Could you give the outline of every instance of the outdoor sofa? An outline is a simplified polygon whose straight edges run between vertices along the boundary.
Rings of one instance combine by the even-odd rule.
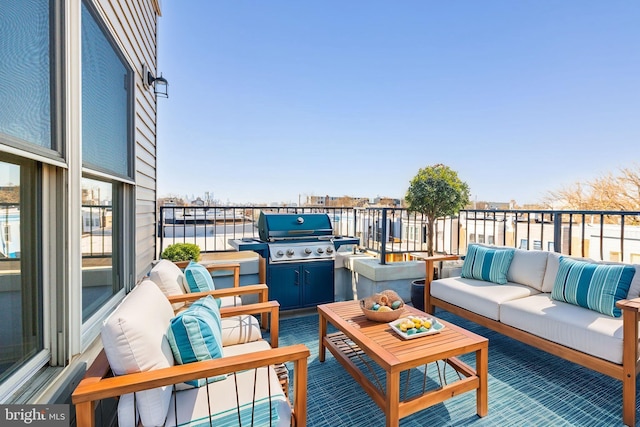
[[[301,344],[277,348],[278,314],[279,305],[276,301],[232,307],[219,308],[213,297],[230,296],[234,288],[178,295],[167,297],[156,283],[146,278],[132,290],[104,323],[101,333],[104,348],[74,392],[72,398],[76,411],[77,426],[95,426],[95,410],[97,401],[114,397],[118,399],[118,422],[119,426],[236,425],[306,426],[308,348]],[[293,368],[293,393],[289,397],[288,382],[283,383],[275,368],[289,361]],[[270,343],[262,338],[258,322],[252,315],[257,313],[270,318]],[[226,331],[223,322],[229,321]],[[181,306],[175,311],[172,306]]]
[[[595,261],[544,251],[469,245],[460,276],[439,279],[425,285],[425,310],[433,314],[435,306],[555,355],[609,376],[622,382],[622,406],[623,422],[629,426],[636,426],[636,385],[639,366],[639,356],[640,266],[636,265]]]

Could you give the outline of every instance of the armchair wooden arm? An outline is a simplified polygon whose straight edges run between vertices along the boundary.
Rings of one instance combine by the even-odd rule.
[[[268,293],[269,287],[265,284],[256,284],[254,285],[248,285],[230,288],[217,289],[212,291],[188,293],[180,295],[169,296],[168,298],[171,303],[182,302],[192,302],[209,295],[219,298],[227,296],[239,296],[253,294],[258,294],[258,303],[264,303],[268,302]],[[269,320],[268,316],[261,316],[261,328],[265,330],[269,329]]]
[[[276,301],[270,301],[263,303],[251,304],[235,307],[224,307],[220,309],[220,313],[221,317],[228,317],[246,314],[261,314],[261,319],[269,319],[270,330],[270,343],[273,348],[278,347],[279,331],[279,310],[280,304]]]
[[[84,378],[72,394],[72,401],[76,407],[76,419],[78,427],[93,427],[95,423],[94,415],[96,402],[102,399],[117,397],[125,394],[188,381],[287,362],[293,362],[293,410],[297,426],[305,427],[306,423],[307,383],[307,359],[310,354],[309,349],[303,344],[295,345],[205,361],[197,362],[144,372],[105,378],[110,369],[104,350],[100,354],[88,370]]]
[[[167,298],[171,304],[181,302],[192,302],[209,295],[219,298],[225,296],[238,296],[250,294],[258,294],[258,303],[235,307],[227,307],[237,309],[236,311],[226,311],[234,314],[228,314],[227,316],[242,314],[261,314],[260,321],[263,330],[271,329],[271,343],[273,347],[277,347],[278,337],[278,324],[279,303],[275,302],[277,305],[274,310],[273,303],[268,301],[268,287],[265,283],[255,285],[247,285],[236,288],[231,288],[217,289],[212,291],[188,293],[179,295],[168,296]],[[226,307],[220,310],[222,315]]]

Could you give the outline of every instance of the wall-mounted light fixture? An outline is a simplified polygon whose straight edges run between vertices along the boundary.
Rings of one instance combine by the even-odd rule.
[[[149,88],[153,87],[154,92],[157,96],[162,97],[168,98],[168,82],[162,75],[162,74],[158,77],[154,77],[145,64],[143,66],[143,80],[145,88]]]

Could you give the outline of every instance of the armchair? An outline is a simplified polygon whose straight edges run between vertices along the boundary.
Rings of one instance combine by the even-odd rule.
[[[107,320],[101,333],[104,349],[88,369],[85,376],[73,393],[72,400],[76,406],[77,426],[82,427],[93,427],[95,423],[94,414],[97,400],[118,397],[118,413],[119,425],[188,425],[192,422],[217,425],[242,419],[242,424],[250,425],[253,419],[261,425],[292,425],[305,427],[306,423],[307,381],[307,359],[311,352],[302,344],[275,349],[262,339],[223,346],[223,356],[219,358],[177,365],[169,347],[166,332],[174,313],[170,302],[185,302],[188,295],[166,298],[155,283],[145,280],[134,289]],[[286,362],[293,363],[293,404],[280,387],[274,365]],[[244,314],[266,308],[245,306],[221,308],[220,316]],[[226,374],[226,378],[196,388],[183,386],[185,381],[214,377]],[[274,315],[271,332],[272,343],[277,343],[278,328],[272,328],[276,323],[278,302],[269,302],[268,310]]]

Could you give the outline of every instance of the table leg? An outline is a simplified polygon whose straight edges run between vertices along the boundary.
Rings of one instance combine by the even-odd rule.
[[[326,335],[327,329],[327,319],[320,312],[319,315],[319,362],[325,362],[326,347],[324,345],[323,339]]]
[[[476,351],[476,372],[479,379],[479,388],[477,391],[477,414],[481,417],[487,416],[488,410],[488,346],[486,346]]]
[[[399,427],[399,412],[400,390],[400,373],[398,372],[391,373],[387,372],[386,375],[386,398],[385,403],[386,427]]]

